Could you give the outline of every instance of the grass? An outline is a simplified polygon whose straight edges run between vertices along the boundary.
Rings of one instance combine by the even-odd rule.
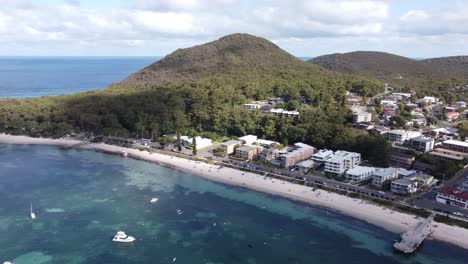
[[[441,223],[448,224],[448,225],[457,226],[468,229],[468,222],[461,220],[452,218],[446,215],[443,215],[437,214],[434,219],[434,221]]]

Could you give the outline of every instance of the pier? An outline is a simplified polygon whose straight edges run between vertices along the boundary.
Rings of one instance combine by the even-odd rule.
[[[401,235],[401,241],[394,243],[393,246],[395,249],[403,253],[408,254],[413,253],[420,245],[424,240],[431,232],[430,227],[431,223],[435,216],[435,213],[433,213],[423,221],[419,223],[411,229]]]

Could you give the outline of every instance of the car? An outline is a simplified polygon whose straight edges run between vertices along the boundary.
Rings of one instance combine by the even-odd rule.
[[[460,216],[465,216],[461,213],[459,212],[453,212],[453,215]]]

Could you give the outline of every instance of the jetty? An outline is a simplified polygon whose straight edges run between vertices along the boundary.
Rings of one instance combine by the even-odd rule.
[[[393,244],[394,249],[401,252],[406,254],[410,254],[417,250],[417,249],[424,240],[431,232],[430,226],[435,216],[435,213],[432,213],[429,217],[422,221],[406,232],[401,235],[401,240]]]

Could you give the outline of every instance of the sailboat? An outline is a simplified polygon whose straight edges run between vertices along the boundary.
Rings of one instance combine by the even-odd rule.
[[[33,211],[32,203],[31,202],[30,212],[30,216],[31,220],[37,219],[36,218],[36,216],[34,212]]]

